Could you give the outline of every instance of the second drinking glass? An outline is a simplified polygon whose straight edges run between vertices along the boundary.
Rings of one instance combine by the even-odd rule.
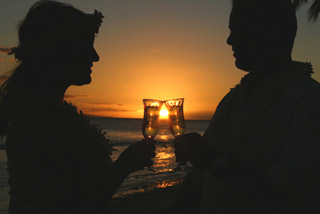
[[[178,99],[166,100],[165,103],[166,107],[168,111],[169,121],[169,127],[171,132],[174,137],[177,137],[184,134],[186,128],[185,123],[183,109],[184,98],[182,98]]]

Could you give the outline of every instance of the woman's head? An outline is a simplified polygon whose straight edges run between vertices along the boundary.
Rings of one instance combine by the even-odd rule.
[[[39,1],[33,5],[20,25],[18,30],[19,42],[18,46],[11,51],[20,63],[0,89],[0,136],[6,134],[6,127],[11,116],[18,110],[19,106],[27,104],[29,95],[39,97],[47,98],[52,96],[60,99],[63,96],[65,89],[71,85],[81,85],[91,83],[91,68],[93,63],[100,59],[93,46],[95,34],[97,34],[103,18],[102,14],[96,11],[92,15],[86,14],[70,5],[52,1]]]
[[[90,83],[91,79],[90,76],[92,63],[100,59],[93,46],[95,35],[97,33],[103,17],[97,10],[93,15],[86,14],[70,5],[52,1],[39,1],[33,5],[20,25],[18,33],[19,39],[18,47],[14,50],[16,58],[22,63],[26,63],[35,67],[42,71],[55,72],[57,76],[64,78],[71,84],[80,85]],[[52,73],[48,73],[44,75],[52,75]]]

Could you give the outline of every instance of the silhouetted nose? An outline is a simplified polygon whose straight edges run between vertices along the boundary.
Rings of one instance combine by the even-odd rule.
[[[227,44],[232,46],[232,34],[230,33],[229,37],[228,37],[226,42]]]
[[[98,54],[94,48],[93,51],[93,57],[92,55],[93,59],[92,58],[93,62],[98,62],[100,58]]]

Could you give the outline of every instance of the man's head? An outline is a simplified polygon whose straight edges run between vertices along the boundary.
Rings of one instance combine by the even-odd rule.
[[[227,43],[232,46],[236,60],[236,66],[240,69],[247,71],[254,71],[265,70],[276,67],[280,67],[290,62],[291,62],[291,54],[297,29],[297,20],[290,0],[233,0],[233,5],[230,17],[229,27],[231,32],[228,38]]]

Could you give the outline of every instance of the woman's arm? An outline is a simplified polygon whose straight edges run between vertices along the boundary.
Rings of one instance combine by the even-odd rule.
[[[117,160],[112,164],[111,168],[108,172],[108,179],[106,179],[108,187],[107,193],[111,199],[122,183],[129,174],[150,166],[154,163],[151,159],[155,156],[155,141],[151,140],[144,140],[137,143],[131,145],[123,152],[121,154]]]

